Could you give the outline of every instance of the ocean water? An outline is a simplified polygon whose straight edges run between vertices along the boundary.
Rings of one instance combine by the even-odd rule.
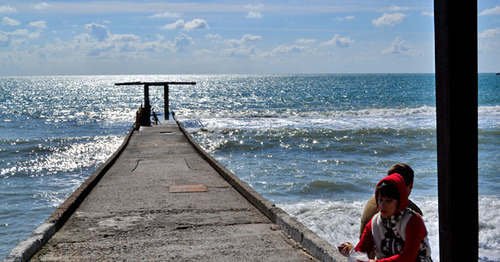
[[[335,245],[345,241],[357,243],[360,217],[365,203],[373,193],[375,185],[393,163],[402,162],[411,165],[417,175],[411,198],[423,211],[434,260],[439,261],[439,246],[436,163],[434,74],[334,74],[330,75],[163,75],[0,77],[0,257],[4,257],[20,241],[26,238],[101,164],[117,149],[134,121],[135,111],[142,102],[142,86],[113,86],[116,82],[139,81],[197,81],[197,86],[171,86],[170,104],[177,117],[201,145],[220,162],[263,195],[274,202],[326,240]],[[481,261],[500,261],[500,77],[493,74],[479,74],[479,209],[480,213],[479,254]],[[163,108],[163,88],[152,88],[150,95],[153,108]]]

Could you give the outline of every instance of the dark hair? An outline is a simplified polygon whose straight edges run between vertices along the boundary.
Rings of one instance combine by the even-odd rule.
[[[380,196],[388,198],[395,199],[398,201],[398,205],[399,207],[400,196],[397,188],[395,185],[388,181],[383,181],[381,182],[380,182],[376,189],[377,202],[378,200],[379,195]]]
[[[387,175],[390,175],[396,173],[400,174],[404,179],[406,186],[408,186],[412,184],[414,180],[414,172],[412,168],[408,165],[402,163],[399,163],[395,164],[388,170]]]

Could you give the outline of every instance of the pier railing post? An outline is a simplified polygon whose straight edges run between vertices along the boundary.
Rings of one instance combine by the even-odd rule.
[[[145,105],[141,116],[141,120],[140,122],[142,126],[150,126],[151,124],[150,115],[151,117],[151,107],[149,97],[149,86],[150,85],[146,84],[144,86],[144,97]]]
[[[164,84],[164,114],[165,114],[164,118],[165,120],[169,120],[169,87],[167,83],[165,86]]]

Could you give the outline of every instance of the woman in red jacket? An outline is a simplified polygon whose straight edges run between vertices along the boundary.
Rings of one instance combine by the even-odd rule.
[[[379,212],[376,214],[366,226],[358,244],[354,249],[355,251],[368,253],[374,250],[377,259],[372,261],[432,261],[430,254],[430,249],[427,238],[427,232],[423,221],[420,215],[408,208],[408,196],[404,180],[402,176],[396,173],[382,179],[377,185],[375,195]],[[340,252],[347,256],[351,250],[347,247],[351,244],[347,242],[338,247]]]

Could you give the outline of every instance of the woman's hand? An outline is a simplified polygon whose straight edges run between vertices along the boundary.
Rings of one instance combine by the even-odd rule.
[[[353,247],[353,246],[350,242],[346,242],[339,245],[338,248],[339,251],[342,255],[347,257],[351,251]]]

